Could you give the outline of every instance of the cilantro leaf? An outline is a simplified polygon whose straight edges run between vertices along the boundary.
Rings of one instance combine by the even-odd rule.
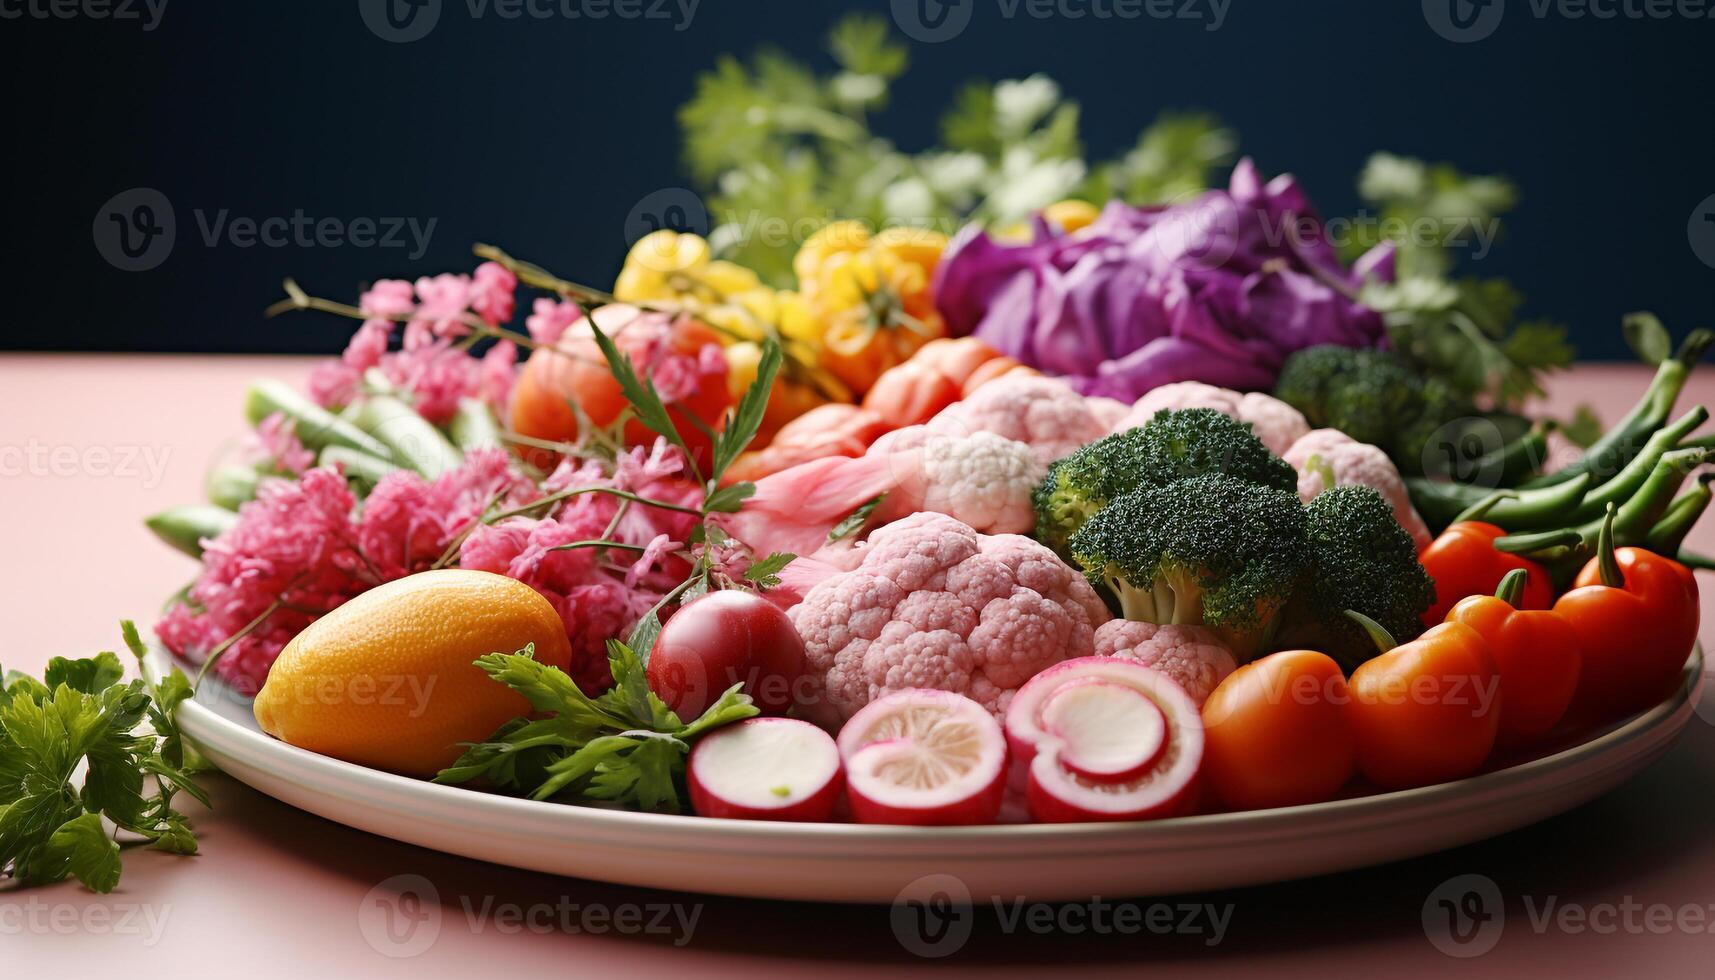
[[[44,856],[48,869],[47,874],[57,881],[68,872],[94,892],[110,893],[119,881],[121,870],[120,850],[116,841],[107,836],[98,813],[86,812],[60,825],[49,838]]]
[[[190,695],[189,682],[176,670],[152,690],[144,679],[121,684],[123,668],[114,653],[76,660],[57,658],[49,663],[43,682],[8,674],[0,711],[0,872],[28,885],[47,884],[72,875],[96,892],[110,891],[118,882],[121,870],[119,842],[105,830],[104,818],[119,830],[149,841],[152,847],[180,854],[195,853],[196,845],[188,820],[171,806],[175,793],[185,792],[207,805],[209,799],[181,768],[183,751],[172,713]],[[121,624],[127,647],[140,658],[146,651],[132,623]],[[81,788],[73,783],[80,766],[84,770]],[[146,717],[151,727],[138,729]]]
[[[754,561],[743,571],[743,578],[753,583],[761,590],[771,589],[779,585],[781,580],[779,573],[796,560],[797,556],[789,553],[775,552]]]

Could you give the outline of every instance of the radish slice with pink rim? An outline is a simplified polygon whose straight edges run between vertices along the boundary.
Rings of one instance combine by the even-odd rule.
[[[1165,674],[1129,661],[1100,656],[1064,661],[1036,675],[1017,692],[1006,713],[1006,735],[1016,758],[1024,769],[1026,798],[1033,818],[1043,822],[1138,820],[1180,815],[1192,804],[1203,753],[1204,737],[1199,711],[1186,691]],[[1148,701],[1156,716],[1142,710],[1110,687],[1119,687]],[[1145,754],[1153,756],[1132,772],[1123,763]]]
[[[687,766],[687,782],[694,811],[701,816],[731,818],[817,822],[829,820],[839,799],[842,780],[838,747],[828,733],[804,721],[775,717],[753,717],[705,735],[692,750]]]
[[[1096,678],[1085,678],[1058,687],[1044,703],[1041,714],[1042,728],[1058,737],[1064,745],[1059,757],[1062,764],[1076,775],[1103,782],[1119,782],[1137,778],[1151,768],[1165,750],[1168,742],[1167,722],[1159,707],[1145,694],[1131,687]]]
[[[921,825],[967,825],[993,822],[1000,808],[1006,777],[1006,741],[999,724],[988,710],[963,695],[935,690],[904,690],[876,699],[853,715],[840,732],[838,744],[846,768],[848,801],[853,816],[858,822]]]

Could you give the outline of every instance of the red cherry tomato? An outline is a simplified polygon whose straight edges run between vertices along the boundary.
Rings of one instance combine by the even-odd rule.
[[[700,715],[731,686],[741,683],[764,715],[783,715],[793,702],[793,689],[805,666],[804,644],[792,623],[779,607],[755,593],[733,590],[714,591],[687,604],[668,619],[649,654],[646,672],[651,690],[686,722]]]

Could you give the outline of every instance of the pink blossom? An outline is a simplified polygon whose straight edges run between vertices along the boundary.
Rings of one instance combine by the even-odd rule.
[[[422,322],[435,337],[445,339],[456,339],[470,333],[470,328],[462,319],[471,299],[471,281],[468,276],[446,273],[437,276],[418,278],[415,286],[420,305],[417,311],[418,319],[412,323]]]
[[[394,326],[393,322],[383,319],[365,320],[355,333],[342,354],[342,361],[348,366],[359,372],[378,366],[387,352]]]
[[[502,265],[493,261],[483,263],[476,268],[469,292],[469,307],[492,326],[510,321],[515,311],[515,292],[518,282],[516,276]]]
[[[337,409],[350,403],[357,395],[361,388],[362,380],[361,372],[339,359],[330,359],[316,364],[312,369],[305,386],[312,400],[324,408]]]
[[[516,379],[517,346],[514,342],[508,340],[495,343],[481,360],[480,378],[481,398],[498,413],[503,413],[509,401],[511,391]]]
[[[315,452],[306,449],[296,434],[295,424],[277,411],[263,419],[250,436],[247,453],[253,464],[295,476],[301,475],[315,464]]]
[[[625,585],[635,588],[643,576],[656,570],[658,566],[664,563],[666,558],[683,547],[683,543],[672,540],[668,534],[660,533],[650,541],[625,573]]]
[[[382,369],[390,381],[411,393],[415,409],[425,418],[436,424],[444,424],[455,414],[460,398],[477,395],[481,388],[481,367],[477,360],[443,340],[421,347],[405,349],[388,356]]]
[[[530,335],[538,344],[551,346],[557,343],[568,328],[583,317],[583,311],[578,305],[569,301],[559,301],[548,298],[536,298],[533,304],[533,313],[526,318],[526,326]]]
[[[407,316],[415,310],[415,303],[412,284],[405,280],[378,280],[360,297],[358,305],[368,315],[378,318],[395,318]]]

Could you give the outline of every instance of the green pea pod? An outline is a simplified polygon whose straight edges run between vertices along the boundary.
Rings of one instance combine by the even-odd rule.
[[[440,430],[400,399],[387,395],[372,395],[363,400],[358,417],[359,426],[383,445],[382,451],[371,454],[396,463],[433,479],[461,465],[464,458]]]
[[[166,544],[192,557],[200,558],[203,552],[202,541],[218,536],[236,523],[239,517],[231,510],[209,504],[194,504],[175,507],[146,518],[145,525]]]
[[[1715,479],[1715,473],[1701,474],[1691,489],[1673,500],[1666,512],[1648,533],[1646,543],[1649,549],[1663,555],[1672,555],[1676,553],[1691,530],[1707,509],[1714,495],[1709,484]]]
[[[503,444],[500,426],[494,414],[485,403],[478,399],[466,398],[461,400],[449,427],[454,444],[461,450],[466,452],[479,448],[501,448]]]
[[[1515,496],[1497,501],[1491,508],[1486,520],[1503,528],[1546,527],[1567,523],[1592,483],[1593,475],[1584,473],[1566,482],[1534,490],[1518,490]],[[1406,477],[1405,483],[1413,504],[1432,528],[1444,529],[1466,511],[1490,497],[1493,492],[1492,488]]]
[[[1654,378],[1641,399],[1629,413],[1586,449],[1580,459],[1554,472],[1537,477],[1522,484],[1521,489],[1537,489],[1568,481],[1583,473],[1594,473],[1603,478],[1618,472],[1641,450],[1652,433],[1666,423],[1691,371],[1715,339],[1715,334],[1707,330],[1693,330],[1685,339],[1672,357],[1662,361]]]
[[[400,468],[389,461],[344,446],[327,446],[318,455],[318,464],[322,466],[337,466],[359,491],[366,494],[389,473],[396,471]]]
[[[244,503],[254,499],[260,482],[263,476],[255,467],[238,464],[222,464],[211,469],[205,479],[205,490],[209,501],[218,507],[234,512]]]
[[[253,426],[270,415],[280,413],[293,422],[297,436],[306,447],[318,450],[329,445],[341,445],[380,456],[388,456],[389,448],[376,438],[350,422],[335,415],[311,401],[285,382],[273,379],[262,379],[252,383],[246,396],[246,415]]]
[[[1708,419],[1709,413],[1705,407],[1697,406],[1675,421],[1651,435],[1640,452],[1609,480],[1590,489],[1576,507],[1556,521],[1540,523],[1523,520],[1501,525],[1512,531],[1522,531],[1600,521],[1609,502],[1622,505],[1634,497],[1649,478],[1664,455],[1676,448],[1681,440],[1699,427]]]
[[[1649,536],[1669,512],[1675,495],[1687,476],[1698,467],[1715,459],[1715,451],[1703,449],[1667,451],[1656,463],[1646,480],[1632,497],[1617,506],[1611,530],[1617,546],[1647,546]],[[1510,535],[1496,539],[1493,546],[1499,551],[1527,556],[1544,563],[1558,585],[1568,583],[1588,559],[1594,555],[1605,521],[1599,519],[1557,530]]]

